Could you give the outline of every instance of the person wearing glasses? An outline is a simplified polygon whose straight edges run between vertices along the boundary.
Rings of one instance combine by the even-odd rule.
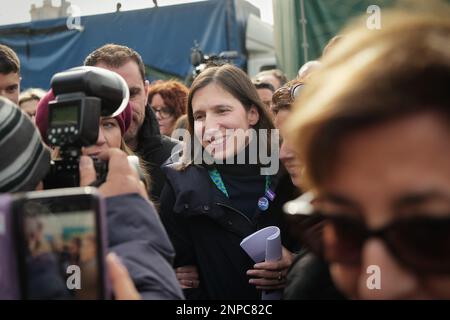
[[[323,67],[310,79],[294,109],[288,131],[304,166],[303,180],[313,194],[312,205],[315,211],[308,217],[317,221],[316,228],[305,235],[305,242],[312,251],[327,261],[334,283],[350,299],[450,299],[450,90],[450,57],[448,47],[450,40],[450,7],[446,4],[432,4],[427,6],[383,12],[383,28],[375,32],[366,29],[363,20],[347,29],[348,33],[323,60]]]
[[[150,101],[150,105],[156,115],[156,116],[161,134],[165,135],[170,137],[175,127],[177,120],[186,113],[186,103],[189,90],[185,85],[175,80],[171,80],[167,81],[159,81],[149,87],[148,101]]]

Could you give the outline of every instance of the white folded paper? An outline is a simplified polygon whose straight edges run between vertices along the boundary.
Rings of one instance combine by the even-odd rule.
[[[240,245],[247,254],[252,258],[255,263],[266,261],[276,261],[281,259],[282,255],[282,247],[280,233],[280,229],[275,226],[269,226],[250,235],[241,241]],[[262,291],[262,300],[280,300],[282,291],[278,290],[272,291]]]

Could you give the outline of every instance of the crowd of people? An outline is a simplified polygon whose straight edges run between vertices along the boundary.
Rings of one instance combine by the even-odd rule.
[[[147,81],[142,57],[131,48],[117,44],[105,44],[87,56],[83,64],[116,72],[125,80],[130,94],[129,103],[122,113],[113,117],[100,117],[97,144],[83,147],[80,159],[80,186],[88,186],[97,179],[93,159],[108,161],[108,176],[98,190],[106,198],[109,276],[116,299],[224,299],[259,300],[262,292],[281,291],[283,299],[396,299],[421,298],[450,299],[450,19],[450,7],[439,2],[426,5],[383,12],[383,28],[370,31],[362,21],[355,21],[329,42],[320,58],[302,65],[296,78],[289,81],[281,70],[266,70],[251,78],[242,70],[230,64],[208,66],[195,78],[189,88],[178,80]],[[52,90],[30,89],[20,93],[20,60],[11,48],[0,44],[0,167],[0,193],[39,190],[51,159],[58,159],[58,151],[47,138],[49,103],[56,98]],[[244,238],[268,226],[280,228],[282,248],[280,260],[255,263],[240,245]],[[381,271],[380,287],[367,286],[368,271],[374,265]],[[140,177],[127,161],[129,154],[138,156],[145,180]]]

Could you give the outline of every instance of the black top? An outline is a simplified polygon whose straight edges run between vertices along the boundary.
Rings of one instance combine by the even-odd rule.
[[[158,201],[163,187],[165,183],[165,178],[163,173],[161,167],[171,155],[174,148],[178,146],[179,142],[160,134],[159,127],[155,114],[149,106],[146,106],[145,113],[145,119],[138,133],[138,143],[136,153],[140,157],[145,161],[148,173],[150,174],[151,184],[148,191],[152,199]]]
[[[234,207],[246,215],[249,219],[253,219],[257,209],[258,199],[265,194],[266,176],[261,175],[261,166],[258,164],[249,164],[248,146],[240,153],[245,152],[245,163],[237,163],[239,158],[238,155],[235,155],[233,161],[226,161],[231,159],[226,159],[223,164],[215,164],[213,167],[217,169],[221,176],[228,193],[230,200]]]
[[[283,300],[341,300],[345,299],[342,293],[335,286],[331,278],[328,265],[321,259],[306,250],[302,250],[296,257],[289,270],[287,277],[287,285],[284,291]]]

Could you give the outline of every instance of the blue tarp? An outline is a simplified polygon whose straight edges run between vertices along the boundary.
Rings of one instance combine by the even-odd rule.
[[[241,66],[245,66],[245,24],[250,13],[259,16],[259,9],[242,0],[211,0],[202,2],[171,6],[81,17],[83,31],[69,30],[66,25],[67,18],[39,21],[0,27],[0,43],[10,46],[19,56],[21,63],[22,88],[35,87],[48,88],[53,74],[82,64],[86,56],[95,49],[107,43],[114,43],[128,46],[139,52],[148,67],[169,74],[184,78],[191,72],[190,58],[190,50],[196,39],[204,53],[218,53],[222,51],[237,50],[241,57],[235,62]]]

